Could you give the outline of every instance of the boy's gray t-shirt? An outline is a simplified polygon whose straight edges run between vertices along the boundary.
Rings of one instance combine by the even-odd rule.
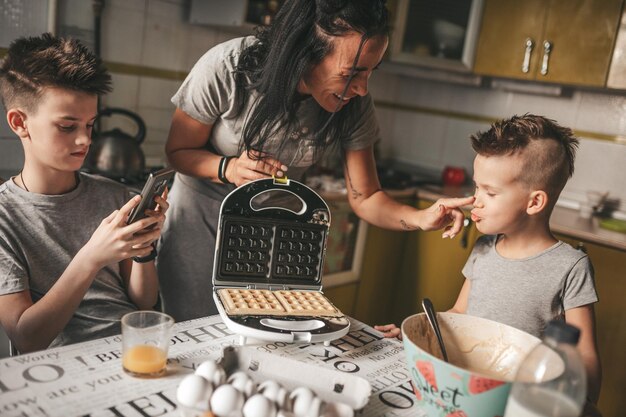
[[[42,298],[57,281],[77,253],[89,240],[103,219],[122,206],[129,198],[125,187],[108,179],[81,173],[79,185],[69,193],[61,195],[46,195],[27,192],[9,180],[0,186],[0,303],[3,295],[28,290],[34,303]],[[74,343],[120,333],[120,319],[126,313],[138,310],[128,297],[120,274],[118,262],[107,266],[98,272],[74,315],[58,337],[51,343],[50,347]]]
[[[479,238],[462,272],[471,283],[467,309],[467,314],[478,316],[503,323],[540,337],[549,321],[556,318],[563,318],[566,310],[594,303],[598,301],[594,283],[593,268],[587,255],[563,242],[559,242],[538,254],[525,259],[508,259],[499,255],[496,249],[497,235],[486,235]]]

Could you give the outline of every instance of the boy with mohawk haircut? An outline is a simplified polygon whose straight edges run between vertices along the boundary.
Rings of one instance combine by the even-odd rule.
[[[588,376],[589,413],[597,413],[592,404],[597,404],[601,382],[601,370],[595,337],[595,324],[593,304],[598,301],[591,262],[586,254],[556,239],[549,228],[550,216],[561,192],[574,171],[575,153],[578,143],[571,130],[541,116],[527,114],[495,122],[489,130],[471,136],[472,147],[477,153],[474,162],[475,197],[471,217],[482,236],[478,239],[462,272],[466,278],[457,300],[450,312],[468,314],[504,323],[541,338],[549,320],[559,318],[579,328],[581,332],[578,345]],[[389,337],[400,337],[400,329],[392,324],[375,327]]]
[[[148,217],[127,226],[128,213],[141,201],[139,196],[130,199],[125,187],[110,180],[79,172],[90,145],[93,125],[97,115],[97,97],[110,91],[110,76],[99,59],[77,41],[45,34],[39,37],[21,38],[14,41],[0,67],[0,91],[9,127],[19,137],[24,149],[25,161],[21,172],[0,186],[0,323],[17,349],[23,353],[120,333],[120,318],[126,313],[140,309],[151,309],[157,302],[158,286],[152,243],[159,238],[168,205],[164,196],[155,198],[159,206],[155,211],[147,211]]]
[[[579,142],[570,129],[542,116],[527,114],[494,123],[490,129],[471,136],[472,147],[477,153],[474,162],[475,199],[471,217],[479,231],[484,234],[477,241],[463,271],[466,280],[451,311],[483,317],[510,325],[540,337],[551,319],[559,318],[579,328],[581,332],[578,348],[587,371],[589,401],[597,404],[601,382],[601,370],[595,337],[595,322],[593,304],[598,301],[591,262],[586,254],[555,238],[550,229],[549,220],[559,196],[574,171],[575,152]]]

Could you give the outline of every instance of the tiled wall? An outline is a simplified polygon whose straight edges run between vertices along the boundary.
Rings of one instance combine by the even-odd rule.
[[[626,136],[626,96],[585,91],[576,91],[566,97],[552,97],[457,85],[418,79],[384,72],[384,66],[371,78],[371,90],[375,100],[458,113],[495,119],[528,112],[545,115],[577,130]],[[107,0],[102,19],[102,54],[105,61],[176,71],[188,71],[199,57],[214,44],[244,33],[187,24],[188,2],[184,0]],[[377,107],[384,137],[378,149],[383,157],[437,172],[447,165],[461,165],[471,172],[473,154],[467,138],[471,133],[488,128],[488,123],[465,118],[393,109],[382,105]],[[122,107],[136,112],[145,120],[148,127],[144,150],[151,166],[163,163],[163,148],[174,108],[169,100],[180,84],[181,80],[113,73],[114,92],[105,98],[104,105]],[[573,204],[584,199],[586,190],[608,190],[612,197],[621,201],[621,210],[626,211],[626,188],[622,186],[626,177],[623,166],[626,159],[626,145],[583,138],[577,159],[575,177],[569,182],[562,197],[563,202]],[[60,0],[62,19],[69,25],[74,25],[88,34],[92,27],[91,2],[80,0]],[[20,142],[11,136],[3,121],[0,125],[0,168],[18,171],[23,161]],[[118,116],[105,121],[105,128],[116,126],[130,133],[135,132],[133,123]]]

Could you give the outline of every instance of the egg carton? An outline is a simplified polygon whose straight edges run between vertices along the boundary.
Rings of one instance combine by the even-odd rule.
[[[360,377],[271,354],[258,351],[250,347],[237,347],[229,346],[224,349],[222,358],[217,362],[208,360],[199,365],[194,374],[186,376],[180,383],[177,389],[177,397],[181,417],[330,417],[353,417],[356,410],[360,410],[368,403],[372,388],[368,381]]]
[[[221,205],[217,233],[213,277],[213,297],[221,317],[229,329],[240,335],[240,344],[245,344],[248,337],[256,339],[291,343],[298,342],[308,343],[321,342],[327,344],[349,332],[350,322],[322,293],[322,272],[331,217],[329,207],[317,193],[302,183],[287,179],[261,179],[242,185],[226,196]]]

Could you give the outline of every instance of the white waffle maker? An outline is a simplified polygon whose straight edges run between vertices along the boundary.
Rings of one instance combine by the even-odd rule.
[[[213,276],[213,296],[221,317],[229,329],[241,336],[240,343],[245,344],[247,337],[272,341],[313,343],[320,342],[327,344],[349,332],[350,322],[346,317],[328,317],[257,315],[229,315],[219,294],[219,289],[292,290],[321,292],[323,264],[330,223],[330,211],[328,206],[317,193],[302,183],[287,179],[263,179],[248,183],[232,191],[222,202],[217,232]]]

